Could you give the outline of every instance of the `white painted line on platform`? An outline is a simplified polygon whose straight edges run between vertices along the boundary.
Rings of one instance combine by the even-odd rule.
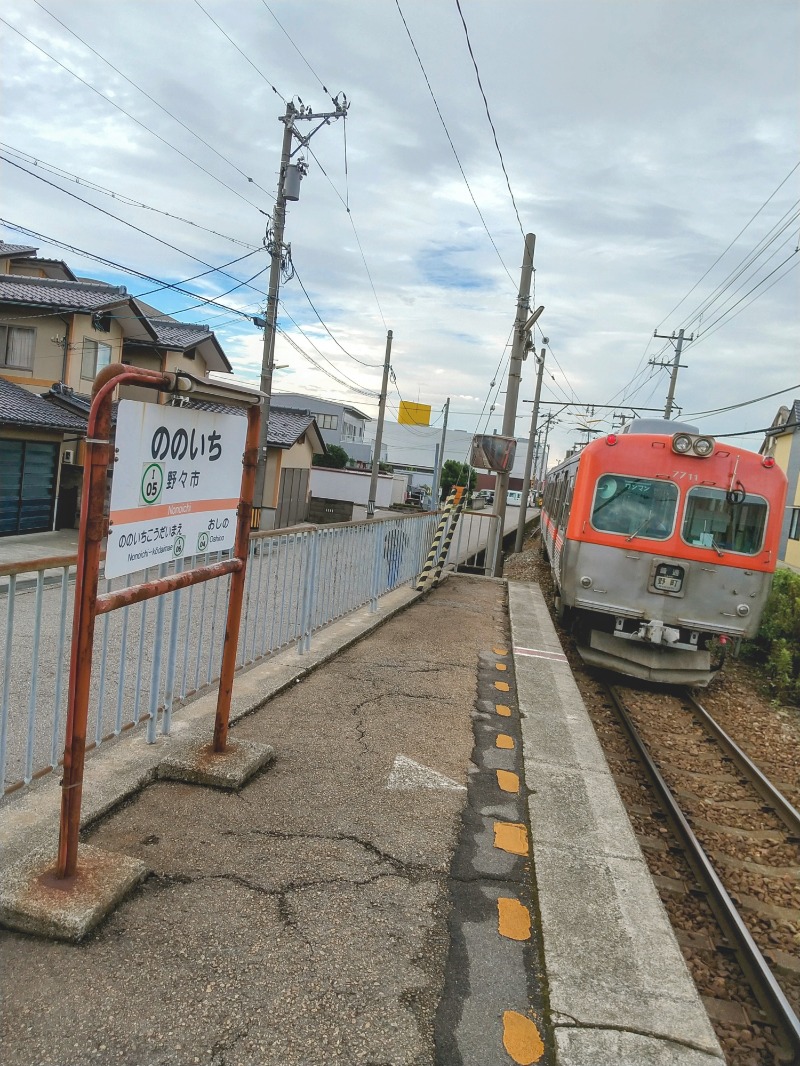
[[[567,658],[563,653],[534,649],[524,648],[514,646],[513,651],[514,655],[518,655],[545,659],[562,662],[568,662]]]
[[[397,755],[394,762],[387,784],[387,788],[399,790],[410,790],[422,788],[442,790],[466,790],[466,786],[459,784],[446,776],[403,755]]]

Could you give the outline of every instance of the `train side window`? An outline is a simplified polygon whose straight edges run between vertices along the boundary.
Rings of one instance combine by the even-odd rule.
[[[665,540],[672,534],[677,509],[678,487],[671,482],[620,475],[605,474],[600,477],[596,484],[591,516],[591,525],[599,531],[622,534],[631,540],[635,537],[660,540]]]
[[[731,502],[724,490],[706,487],[695,487],[688,492],[682,530],[682,536],[685,542],[693,546],[750,555],[756,554],[762,549],[769,505],[763,497],[747,494],[742,502]]]

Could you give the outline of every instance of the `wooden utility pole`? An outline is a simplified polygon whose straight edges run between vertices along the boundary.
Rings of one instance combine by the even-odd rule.
[[[390,329],[387,334],[379,410],[379,414],[373,453],[367,510],[367,516],[371,517],[374,515],[382,438],[388,389],[389,374],[391,369],[390,360],[393,333]]]
[[[511,356],[509,366],[502,432],[504,436],[515,437],[516,416],[522,364],[526,351],[528,332],[541,311],[530,314],[530,293],[536,235],[528,233],[525,238],[525,247],[518,295]],[[502,542],[510,471],[498,473],[496,485],[495,504],[499,524],[493,574],[496,578],[502,576]]]
[[[664,413],[664,419],[671,419],[678,372],[678,368],[687,366],[680,363],[680,357],[684,341],[684,329],[680,328],[676,337],[674,330],[671,335],[661,335],[654,331],[654,337],[669,340],[675,346],[675,353],[672,364],[650,360],[648,365],[667,367],[671,365],[670,383]],[[686,339],[688,343],[694,340],[693,334]]]

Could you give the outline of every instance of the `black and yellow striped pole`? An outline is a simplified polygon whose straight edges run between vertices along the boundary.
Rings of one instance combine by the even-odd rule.
[[[436,569],[431,580],[431,588],[436,587],[439,583],[444,565],[446,561],[455,530],[461,515],[466,506],[467,498],[467,492],[466,489],[454,509],[451,522],[442,546],[441,551]]]
[[[428,556],[416,583],[416,591],[422,591],[435,564],[440,544],[452,510],[455,493],[451,492],[446,499],[443,511]]]

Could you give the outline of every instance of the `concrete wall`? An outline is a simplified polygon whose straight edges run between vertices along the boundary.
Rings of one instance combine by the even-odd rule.
[[[366,472],[332,469],[320,467],[312,467],[310,481],[310,489],[313,497],[334,500],[341,500],[367,506],[369,498],[370,474]],[[379,475],[377,480],[376,495],[376,506],[382,508],[390,508],[393,501],[394,479],[391,475]]]

